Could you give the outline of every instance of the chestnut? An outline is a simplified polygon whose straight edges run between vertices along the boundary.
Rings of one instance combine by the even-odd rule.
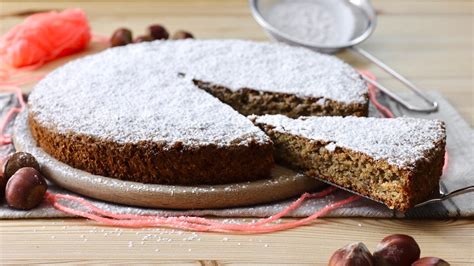
[[[153,40],[157,40],[168,39],[169,35],[168,31],[161,25],[157,24],[153,24],[148,27],[148,34]]]
[[[47,184],[44,178],[39,171],[34,168],[30,167],[25,167],[20,169],[8,180],[5,191],[5,198],[9,206],[15,209],[25,210],[29,210],[39,205],[42,201],[46,192],[47,188]]]
[[[386,237],[377,245],[376,249],[373,254],[375,264],[383,266],[392,266],[390,265],[402,266],[406,265],[408,266],[420,258],[420,249],[416,241],[410,236],[402,234],[394,234]]]
[[[1,203],[5,193],[5,188],[8,180],[7,180],[3,174],[0,174],[0,201]]]
[[[153,41],[153,38],[151,36],[145,35],[140,35],[142,36],[138,36],[134,41],[134,43],[147,42]]]
[[[126,28],[120,28],[113,32],[110,40],[111,46],[111,47],[122,46],[132,43],[132,31]]]
[[[436,257],[423,257],[413,263],[412,262],[412,266],[449,266],[450,264],[444,260]]]
[[[334,254],[331,257],[328,264],[330,266],[370,266],[374,265],[372,256],[370,252],[364,244],[360,242],[354,242],[356,243],[349,244],[340,249],[336,250]]]
[[[34,156],[29,153],[25,152],[16,152],[8,156],[4,164],[4,173],[5,177],[7,180],[12,176],[16,173],[15,172],[21,168],[26,167],[31,167],[37,170],[38,171],[40,171],[40,167],[37,161]]]
[[[189,38],[193,39],[194,38],[193,34],[190,33],[186,31],[181,30],[176,32],[175,32],[172,37],[173,40],[183,39],[187,39]]]

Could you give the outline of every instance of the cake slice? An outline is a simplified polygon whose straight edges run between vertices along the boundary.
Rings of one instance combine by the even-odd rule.
[[[302,117],[298,119],[294,119],[281,115],[251,116],[255,124],[262,128],[270,137],[274,143],[275,149],[274,156],[277,161],[292,168],[304,171],[307,175],[317,177],[381,202],[393,209],[404,211],[427,199],[439,189],[439,181],[444,163],[445,145],[445,127],[443,122],[436,120],[428,120],[412,118],[395,118],[391,119],[348,117]]]

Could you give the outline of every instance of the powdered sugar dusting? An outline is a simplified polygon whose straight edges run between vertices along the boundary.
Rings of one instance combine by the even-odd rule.
[[[334,143],[335,147],[343,147],[364,153],[372,157],[377,160],[381,159],[388,161],[388,163],[401,167],[410,167],[418,160],[424,157],[426,152],[435,147],[435,143],[439,141],[444,141],[445,137],[445,132],[444,123],[438,120],[429,120],[404,117],[387,119],[379,118],[344,117],[302,117],[298,119],[293,119],[280,115],[267,115],[254,118],[257,124],[265,124],[273,126],[275,131],[297,135],[314,140],[320,140]]]
[[[64,133],[72,129],[77,133],[95,136],[116,141],[120,143],[146,140],[173,143],[179,141],[185,144],[204,144],[209,143],[223,145],[239,143],[246,144],[250,141],[269,142],[268,138],[248,120],[220,101],[195,87],[192,82],[193,78],[226,86],[232,89],[247,88],[292,93],[307,96],[323,97],[346,102],[364,101],[365,85],[356,72],[347,65],[332,57],[318,54],[302,48],[295,48],[284,45],[232,40],[213,40],[207,41],[183,40],[179,41],[158,41],[115,48],[71,62],[51,73],[36,86],[30,97],[29,107],[37,120]]]
[[[285,34],[290,38],[304,43],[318,46],[322,45],[331,46],[339,46],[354,37],[356,28],[355,14],[351,8],[349,1],[306,0],[276,0],[272,1],[267,1],[270,5],[268,6],[262,3],[262,7],[260,11],[263,16],[271,26]]]
[[[304,48],[272,43],[259,43],[247,41],[227,40],[194,41],[188,40],[186,41],[164,43],[158,46],[153,44],[147,44],[160,50],[164,53],[171,53],[176,49],[180,62],[187,62],[182,67],[182,71],[196,79],[224,86],[234,91],[243,88],[249,88],[263,91],[294,94],[303,97],[325,98],[344,103],[367,103],[367,86],[358,73],[350,66],[333,56],[320,54]]]
[[[268,11],[266,15],[268,22],[273,26],[282,31],[303,41],[321,44],[325,44],[337,42],[339,37],[341,37],[337,30],[337,22],[335,16],[329,12],[326,8],[316,1],[312,0],[299,1],[289,0],[283,0],[275,3]]]
[[[191,80],[178,77],[176,72],[162,67],[153,67],[163,62],[153,57],[154,53],[147,52],[153,46],[143,47],[138,46],[124,49],[111,49],[99,54],[74,61],[53,72],[38,84],[31,95],[29,104],[32,112],[37,120],[64,133],[73,129],[75,133],[90,135],[123,143],[136,143],[143,140],[162,142],[171,145],[176,142],[181,142],[185,145],[207,144],[226,145],[246,145],[250,142],[269,142],[269,138],[246,118],[212,96],[196,88]]]
[[[326,149],[331,152],[334,152],[336,148],[336,144],[332,142],[331,142],[325,146],[325,150]]]

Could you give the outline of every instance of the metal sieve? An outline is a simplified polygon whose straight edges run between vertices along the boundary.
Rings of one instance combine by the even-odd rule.
[[[403,99],[392,91],[376,81],[364,75],[361,76],[368,82],[375,86],[384,93],[402,106],[409,110],[419,112],[435,112],[438,108],[438,103],[429,99],[415,84],[384,63],[379,59],[365,50],[356,45],[366,40],[375,30],[377,18],[375,11],[369,0],[312,0],[321,4],[321,7],[331,14],[338,22],[348,27],[339,28],[345,30],[350,27],[350,32],[338,32],[349,37],[345,40],[341,40],[330,44],[324,43],[316,43],[303,41],[283,31],[270,23],[268,19],[268,13],[275,4],[283,2],[280,0],[249,0],[252,13],[255,19],[273,39],[293,45],[301,46],[325,53],[333,53],[346,48],[355,52],[369,60],[402,83],[430,106],[424,107],[415,106]],[[343,21],[346,17],[351,17],[350,21]]]

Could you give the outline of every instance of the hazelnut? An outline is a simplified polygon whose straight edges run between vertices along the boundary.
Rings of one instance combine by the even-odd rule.
[[[364,244],[360,242],[356,242],[345,246],[342,248],[337,250],[331,257],[328,264],[330,266],[366,266],[364,265],[370,266],[374,265],[372,256],[370,252]]]
[[[161,25],[157,24],[153,24],[155,25],[150,25],[148,28],[148,35],[152,37],[153,41],[154,40],[168,39],[169,35],[168,31]]]
[[[111,47],[122,46],[132,43],[132,33],[129,29],[125,28],[120,28],[113,32],[110,40],[111,46]]]
[[[394,234],[386,237],[377,245],[376,249],[373,254],[374,258],[374,261],[376,265],[386,266],[395,265],[399,266],[410,265],[414,262],[420,258],[420,249],[418,245],[414,239],[410,236],[401,234]]]
[[[8,205],[13,208],[18,209],[25,210],[29,210],[35,207],[41,203],[44,197],[45,193],[47,189],[47,184],[43,176],[35,169],[31,167],[25,167],[18,170],[8,181],[5,192],[5,197]]]
[[[153,41],[153,38],[147,35],[140,35],[142,36],[138,36],[134,41],[134,43],[147,42]]]
[[[436,257],[423,257],[413,263],[412,266],[449,266],[450,264],[444,260]]]
[[[183,39],[187,39],[189,38],[194,39],[194,38],[193,34],[190,33],[186,31],[181,30],[176,32],[175,32],[172,37],[173,40]]]
[[[23,152],[16,152],[10,155],[9,155],[4,164],[4,175],[7,180],[16,173],[15,172],[21,168],[26,167],[31,167],[37,170],[38,171],[40,171],[40,167],[37,161],[34,156],[29,153]]]

